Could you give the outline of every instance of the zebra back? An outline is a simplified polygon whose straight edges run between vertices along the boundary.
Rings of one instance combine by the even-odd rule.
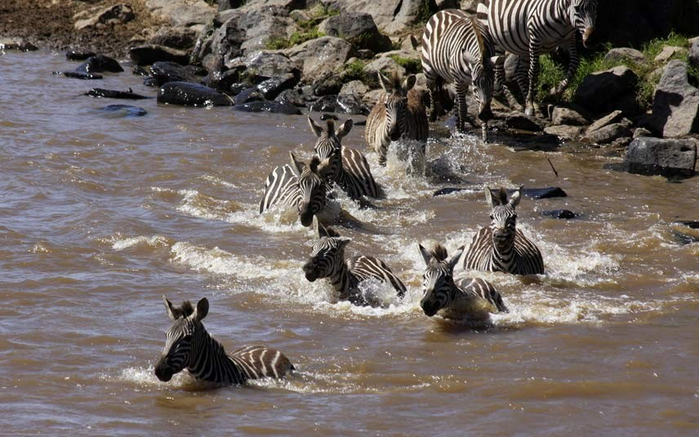
[[[266,179],[264,193],[259,205],[259,214],[267,210],[272,206],[276,204],[291,206],[295,205],[299,196],[298,189],[298,179],[289,165],[275,167]]]
[[[246,346],[229,354],[230,358],[242,372],[247,379],[258,379],[266,377],[278,378],[282,377],[294,369],[289,359],[280,351],[276,349],[263,346]]]
[[[457,281],[457,285],[465,294],[469,294],[475,297],[482,299],[492,307],[490,312],[510,312],[504,303],[502,296],[491,283],[481,278],[463,278]]]
[[[361,255],[351,259],[348,263],[349,270],[351,274],[355,279],[357,285],[363,281],[369,279],[374,278],[391,285],[397,292],[398,297],[402,298],[407,290],[402,281],[396,276],[385,262],[375,257]]]

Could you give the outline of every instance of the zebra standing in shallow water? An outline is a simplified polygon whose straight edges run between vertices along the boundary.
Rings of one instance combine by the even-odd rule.
[[[155,366],[155,373],[159,380],[166,382],[175,374],[186,368],[194,378],[217,384],[244,384],[247,380],[268,377],[281,378],[295,368],[286,356],[278,350],[261,346],[248,346],[227,354],[224,348],[219,342],[209,335],[202,323],[208,313],[209,303],[206,298],[201,298],[195,310],[189,301],[184,301],[181,307],[175,306],[163,296],[168,316],[174,321],[166,335],[167,339],[163,353]]]
[[[409,76],[402,85],[398,74],[393,73],[390,80],[379,72],[378,75],[381,86],[385,92],[373,108],[367,118],[365,135],[369,147],[379,155],[379,165],[385,165],[387,152],[391,141],[396,141],[402,138],[426,142],[428,137],[429,125],[425,108],[423,104],[423,100],[418,90],[413,89],[416,79],[414,75]],[[425,144],[422,144],[422,154],[424,155]]]
[[[508,203],[507,194],[503,187],[497,192],[486,187],[485,192],[486,198],[492,209],[490,226],[480,229],[474,236],[464,258],[464,268],[473,270],[488,271],[502,271],[520,275],[539,274],[544,274],[544,264],[542,256],[537,246],[526,237],[516,226],[517,213],[515,209],[521,198],[521,187],[515,191]]]
[[[478,117],[483,123],[484,140],[488,121],[493,115],[490,107],[494,85],[494,66],[490,58],[494,53],[493,44],[485,25],[466,13],[455,9],[448,9],[434,14],[427,23],[422,38],[422,65],[426,78],[431,100],[430,121],[435,121],[437,116],[437,104],[436,97],[440,94],[444,80],[454,82],[456,90],[457,131],[463,131],[467,115],[466,91],[472,83],[473,97],[479,105]]]
[[[534,98],[539,68],[539,54],[552,52],[559,46],[566,48],[569,54],[569,64],[566,76],[551,93],[557,95],[564,91],[576,73],[579,63],[579,58],[576,43],[576,31],[582,35],[582,41],[584,46],[593,32],[596,18],[597,0],[481,0],[477,9],[477,18],[487,24],[496,49],[500,53],[508,52],[521,56],[516,73],[516,80],[526,99],[526,115],[534,115]],[[528,78],[524,74],[523,61],[529,61]]]
[[[328,160],[328,165],[325,171],[329,180],[336,183],[351,198],[356,200],[364,196],[375,198],[380,197],[380,190],[372,174],[368,163],[363,155],[359,151],[342,146],[341,139],[348,134],[354,124],[350,118],[335,131],[334,120],[327,120],[327,129],[316,123],[309,115],[308,120],[310,126],[317,138],[314,148],[317,155],[321,161]]]
[[[261,200],[259,210],[260,214],[267,210],[273,205],[277,204],[296,208],[301,224],[306,227],[312,224],[313,217],[324,209],[327,200],[324,168],[328,165],[327,160],[322,162],[317,157],[313,157],[309,164],[304,166],[290,151],[290,165],[276,167],[270,174],[266,180],[264,196]]]
[[[455,282],[453,276],[453,270],[464,250],[462,245],[449,259],[446,248],[438,243],[433,251],[429,251],[419,244],[419,249],[426,266],[423,276],[423,289],[424,295],[420,303],[425,314],[431,317],[439,312],[444,318],[467,320],[474,322],[488,322],[490,312],[508,312],[501,295],[489,282],[479,278],[463,278]]]
[[[373,278],[391,285],[397,292],[397,297],[402,298],[406,291],[406,287],[384,262],[374,257],[366,256],[361,256],[345,261],[344,249],[351,239],[339,236],[336,232],[325,228],[316,219],[315,223],[317,235],[320,239],[313,246],[310,258],[303,266],[306,279],[311,282],[321,278],[328,278],[335,290],[340,295],[340,299],[347,299],[358,305],[369,305],[376,306],[377,303],[363,296],[358,286],[362,281]]]

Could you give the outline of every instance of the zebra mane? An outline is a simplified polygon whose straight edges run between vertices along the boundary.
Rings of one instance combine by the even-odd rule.
[[[398,91],[402,89],[401,81],[401,77],[399,73],[396,70],[392,71],[389,78],[394,89]]]
[[[437,243],[434,248],[434,249],[430,251],[431,254],[436,261],[441,262],[447,259],[448,255],[447,249],[441,244]]]
[[[194,308],[190,301],[186,300],[182,302],[181,309],[183,318],[189,317],[194,312]]]
[[[328,135],[330,135],[334,133],[335,129],[335,124],[333,119],[329,119],[326,121],[327,125],[327,131]]]
[[[318,166],[320,163],[321,162],[319,157],[314,155],[308,165],[309,167],[311,172],[316,173],[318,172]]]
[[[506,189],[504,187],[500,187],[500,188],[495,197],[498,199],[501,205],[506,205],[508,202],[508,198]]]
[[[473,16],[470,17],[473,30],[476,37],[479,48],[479,51],[481,55],[481,64],[484,64],[485,58],[490,54],[485,53],[486,45],[481,30],[478,26],[478,20]]]

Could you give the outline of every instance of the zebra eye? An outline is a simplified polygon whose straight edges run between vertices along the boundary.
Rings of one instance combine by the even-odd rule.
[[[491,214],[490,217],[491,220],[495,219],[494,218],[493,214]]]

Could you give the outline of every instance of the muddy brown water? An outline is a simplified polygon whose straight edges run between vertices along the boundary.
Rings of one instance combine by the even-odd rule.
[[[376,169],[376,155],[367,155],[388,198],[365,210],[340,196],[341,206],[375,230],[339,230],[353,239],[347,253],[379,255],[409,286],[405,301],[398,302],[379,286],[374,291],[385,298],[388,308],[359,308],[337,300],[328,284],[306,282],[301,267],[309,252],[313,234],[280,212],[256,214],[264,179],[273,166],[287,162],[289,150],[308,160],[313,139],[304,117],[239,113],[227,108],[190,109],[158,105],[154,100],[127,102],[81,96],[93,86],[155,94],[127,72],[88,82],[53,76],[50,71],[75,68],[59,52],[0,55],[0,285],[4,313],[0,317],[0,405],[2,434],[95,435],[580,435],[696,435],[699,431],[699,302],[698,243],[680,245],[675,232],[693,233],[673,221],[699,219],[699,177],[680,184],[603,169],[618,158],[601,157],[598,150],[564,147],[553,152],[516,151],[507,144],[481,145],[474,136],[429,143],[428,166],[459,175],[461,183],[405,176],[401,164],[391,156],[387,169]],[[484,332],[424,316],[420,310],[422,261],[416,245],[443,241],[452,252],[489,220],[482,189],[486,185],[562,186],[569,198],[521,201],[518,224],[542,249],[548,273],[532,280],[500,274],[482,274],[501,290],[511,313],[493,317],[494,327]],[[208,389],[182,374],[163,384],[152,374],[169,324],[160,296],[176,301],[208,297],[212,306],[204,325],[229,349],[259,342],[285,350],[299,371],[287,380],[256,383],[249,387]],[[98,108],[117,103],[135,104],[149,111],[145,117],[125,118],[100,112]],[[582,217],[568,221],[544,217],[541,211],[568,208]],[[364,150],[363,127],[356,127],[343,143]],[[455,185],[466,190],[433,199],[434,190]],[[560,176],[555,177],[546,159],[552,160]]]

